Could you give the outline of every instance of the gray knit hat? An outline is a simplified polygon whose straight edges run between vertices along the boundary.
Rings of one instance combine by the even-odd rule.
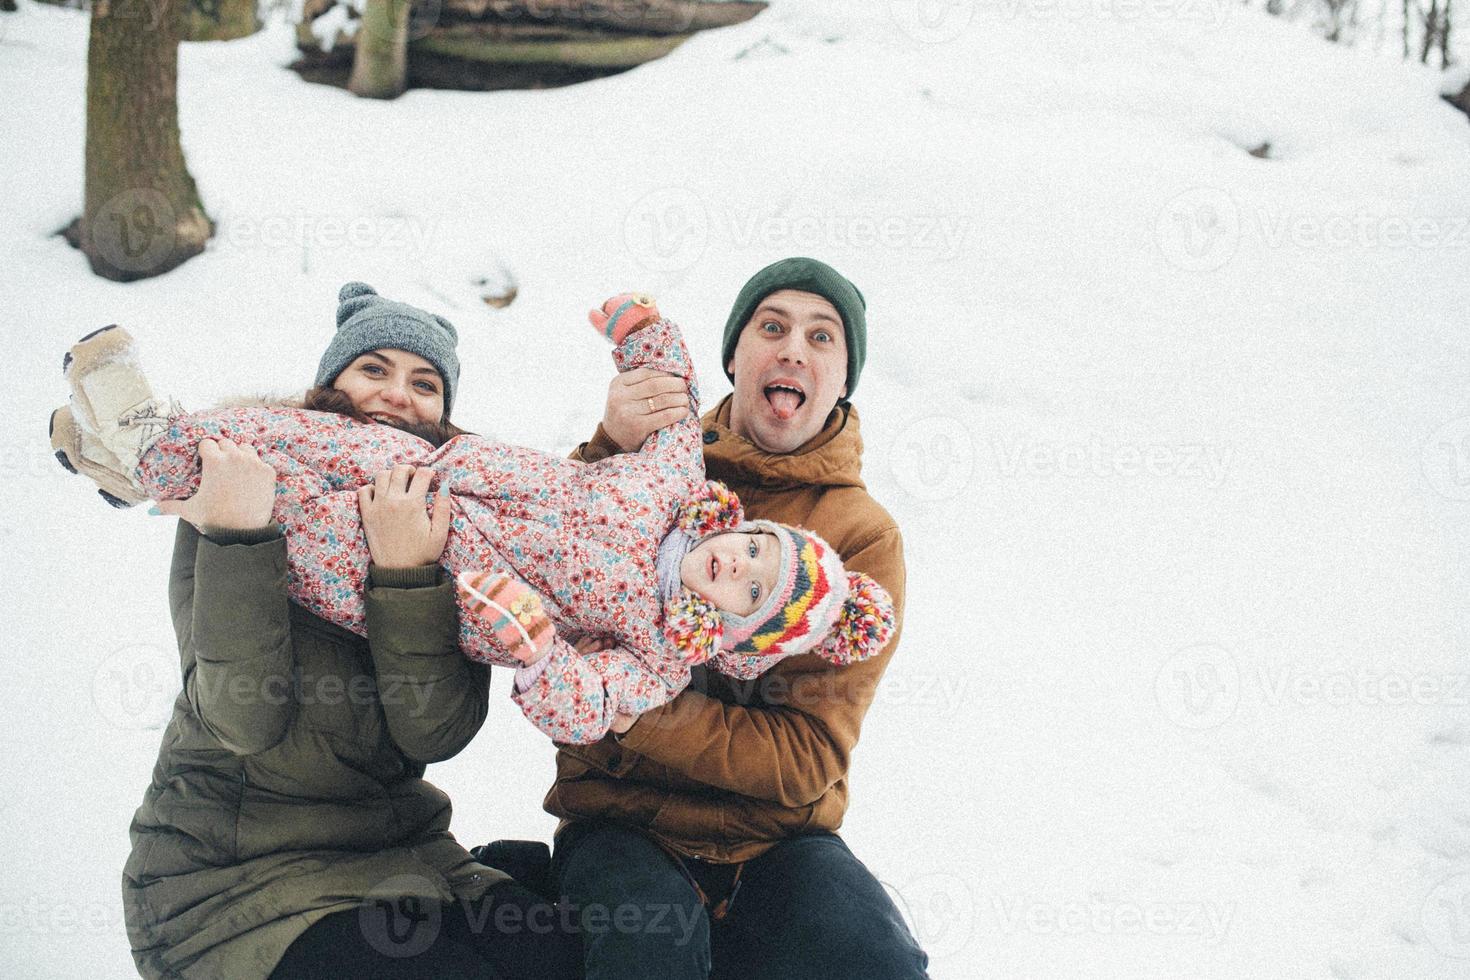
[[[382,298],[370,285],[360,282],[348,282],[339,289],[336,334],[321,358],[315,381],[317,387],[331,384],[343,370],[361,355],[379,349],[400,349],[417,355],[428,361],[437,369],[444,383],[444,416],[449,415],[461,367],[455,351],[458,335],[454,326],[444,318],[409,305]]]

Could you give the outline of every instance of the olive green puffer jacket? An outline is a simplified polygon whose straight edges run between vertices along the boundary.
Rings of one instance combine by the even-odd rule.
[[[265,978],[300,933],[326,914],[358,907],[370,895],[412,895],[445,901],[476,897],[506,876],[475,862],[449,833],[449,798],[422,778],[427,763],[452,757],[468,743],[485,720],[489,671],[459,654],[453,588],[436,566],[402,570],[373,569],[366,601],[369,642],[287,601],[285,541],[275,529],[202,535],[181,520],[171,569],[170,601],[185,681],[165,734],[150,785],[129,829],[133,847],[122,877],[127,932],[138,969],[145,977]]]

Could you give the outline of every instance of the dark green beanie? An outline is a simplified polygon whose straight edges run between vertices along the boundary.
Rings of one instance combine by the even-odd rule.
[[[855,285],[827,264],[808,257],[792,257],[775,262],[756,273],[743,287],[736,299],[725,328],[722,350],[722,361],[728,378],[734,379],[728,368],[743,328],[761,302],[772,293],[785,289],[804,291],[823,296],[835,307],[843,322],[847,351],[847,398],[852,398],[866,357],[865,298]]]

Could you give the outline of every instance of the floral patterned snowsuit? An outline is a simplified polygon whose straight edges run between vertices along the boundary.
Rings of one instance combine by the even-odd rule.
[[[364,595],[370,558],[358,506],[357,489],[396,463],[432,467],[451,490],[452,525],[441,563],[451,574],[484,568],[517,576],[538,592],[559,633],[539,678],[515,698],[528,718],[557,742],[588,743],[602,738],[618,710],[636,715],[668,701],[688,684],[689,669],[662,630],[663,605],[655,573],[656,554],[680,507],[705,486],[697,386],[690,358],[678,327],[665,318],[632,334],[612,355],[619,371],[648,366],[680,376],[689,384],[691,416],[652,435],[640,451],[588,464],[476,436],[457,437],[436,450],[424,440],[386,425],[360,423],[338,415],[285,408],[228,408],[178,416],[143,456],[136,472],[146,492],[159,499],[184,498],[194,494],[199,482],[198,442],[214,436],[253,446],[278,473],[274,515],[288,542],[288,585],[292,599],[321,616],[361,634],[365,632]],[[518,667],[492,640],[488,622],[460,608],[460,647],[468,657],[483,662]],[[611,636],[615,648],[583,656],[567,642],[585,634]]]

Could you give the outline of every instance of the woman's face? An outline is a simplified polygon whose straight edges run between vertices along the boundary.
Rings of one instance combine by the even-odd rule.
[[[412,424],[439,423],[444,415],[444,382],[436,368],[427,360],[415,354],[395,349],[380,349],[363,354],[350,363],[332,383],[332,387],[346,394],[357,411],[384,423]]]

